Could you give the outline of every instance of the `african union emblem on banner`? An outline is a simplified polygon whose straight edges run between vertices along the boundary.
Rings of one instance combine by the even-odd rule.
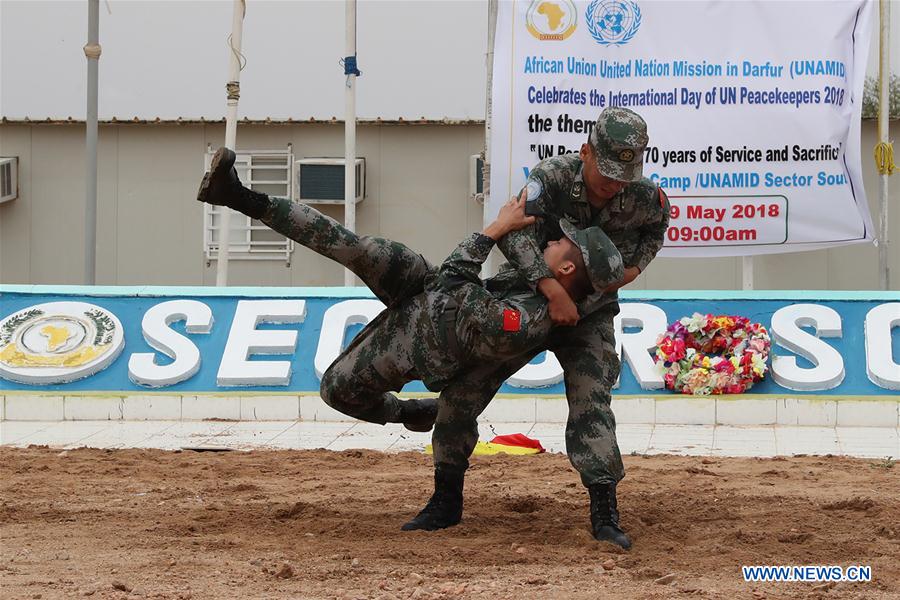
[[[565,40],[575,31],[577,24],[577,10],[572,0],[533,0],[526,13],[526,28],[536,38],[542,41],[553,40],[558,41]]]
[[[588,7],[585,15],[589,31],[597,43],[605,45],[623,45],[630,41],[637,32],[641,24],[641,12],[636,2],[630,1],[604,0],[594,0]]]
[[[68,382],[89,376],[105,368],[115,360],[124,347],[123,327],[115,315],[95,305],[81,302],[53,302],[28,307],[8,316],[0,324],[0,377],[21,383],[32,384],[47,384]]]

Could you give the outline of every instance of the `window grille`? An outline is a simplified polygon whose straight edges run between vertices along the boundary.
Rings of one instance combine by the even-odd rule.
[[[293,198],[293,179],[292,174],[293,154],[290,144],[286,150],[250,150],[237,152],[235,165],[238,175],[245,186],[268,195],[289,198]],[[258,221],[233,210],[230,221],[229,260],[284,260],[288,267],[295,243]],[[221,223],[222,207],[204,204],[204,250],[208,265],[218,258]],[[205,171],[209,169],[214,150],[209,145],[205,157]]]

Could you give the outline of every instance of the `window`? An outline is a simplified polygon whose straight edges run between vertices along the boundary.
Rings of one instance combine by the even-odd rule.
[[[293,196],[292,170],[293,158],[292,148],[289,144],[286,150],[254,150],[237,152],[235,167],[243,184],[251,189],[271,195],[289,198]],[[229,250],[229,260],[285,260],[286,265],[290,266],[290,258],[295,243],[260,222],[233,210],[230,221]],[[222,208],[204,203],[204,247],[207,263],[218,258]],[[214,151],[209,145],[205,158],[205,170],[208,170]]]

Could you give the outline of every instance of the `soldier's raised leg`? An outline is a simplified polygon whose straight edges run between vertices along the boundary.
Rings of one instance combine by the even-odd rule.
[[[423,257],[402,244],[377,237],[359,236],[331,218],[308,206],[254,191],[242,185],[234,167],[235,153],[227,148],[220,148],[213,157],[209,171],[202,180],[197,197],[199,201],[232,208],[264,223],[280,233],[322,255],[335,260],[359,276],[383,303],[391,307],[421,292],[431,267]],[[371,338],[384,338],[365,328],[326,373],[321,386],[323,399],[342,413],[374,423],[401,422],[414,431],[429,431],[437,412],[436,399],[402,401],[387,391],[400,389],[404,382],[390,375],[385,377],[376,370],[366,370],[355,352],[361,352],[363,357],[373,355],[369,350]],[[395,353],[397,365],[405,365],[406,357]],[[399,320],[399,325],[409,327],[411,322]],[[386,315],[375,319],[380,323],[389,319]],[[385,367],[383,371],[391,374],[393,369]]]
[[[419,293],[423,290],[425,277],[432,268],[422,256],[400,243],[378,237],[357,235],[335,220],[309,206],[251,190],[242,185],[234,168],[235,153],[227,148],[220,148],[213,157],[210,170],[204,177],[198,192],[198,201],[229,207],[264,223],[276,231],[308,248],[341,264],[356,274],[384,304],[390,306],[402,299]]]

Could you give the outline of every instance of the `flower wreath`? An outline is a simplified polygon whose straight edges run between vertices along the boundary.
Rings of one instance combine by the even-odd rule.
[[[715,394],[736,394],[745,392],[756,382],[762,380],[768,369],[767,361],[771,344],[769,334],[764,326],[739,316],[717,316],[694,313],[692,317],[684,317],[669,326],[666,332],[658,338],[655,360],[663,374],[666,388],[688,394],[704,395]]]

